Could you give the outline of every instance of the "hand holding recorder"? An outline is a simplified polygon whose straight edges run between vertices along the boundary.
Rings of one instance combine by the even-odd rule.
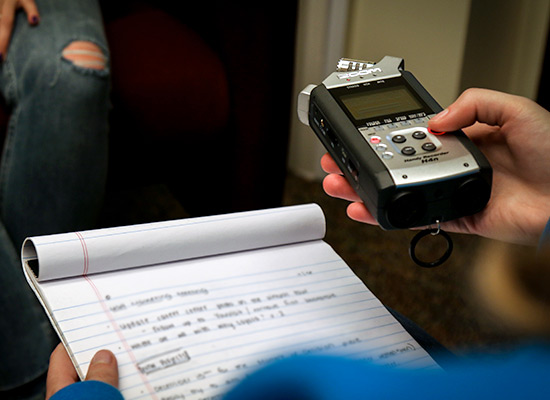
[[[379,225],[385,230],[402,229],[435,225],[479,212],[486,206],[491,194],[492,169],[485,156],[462,131],[454,131],[444,135],[428,129],[428,121],[443,109],[405,66],[402,58],[387,56],[375,63],[340,58],[336,72],[332,73],[319,85],[308,85],[298,96],[298,116],[304,124],[309,125],[331,155],[351,186]]]
[[[474,234],[515,243],[535,245],[539,238],[550,215],[550,113],[535,103],[525,98],[488,90],[476,89],[468,89],[451,106],[429,121],[429,128],[435,131],[451,131],[467,127],[464,131],[490,161],[493,169],[493,183],[491,198],[486,208],[477,214],[442,223],[441,227],[449,231]],[[352,219],[371,224],[377,223],[348,183],[331,157],[327,153],[321,161],[322,168],[329,173],[324,182],[324,188],[327,194],[354,202],[348,208],[348,215]]]

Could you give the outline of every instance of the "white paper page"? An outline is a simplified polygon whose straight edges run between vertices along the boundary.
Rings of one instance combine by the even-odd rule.
[[[89,275],[108,271],[162,263],[179,260],[298,242],[324,238],[325,226],[324,214],[317,204],[308,204],[263,210],[195,218],[129,226],[28,238],[23,245],[22,254],[23,265],[26,261],[38,259],[39,269],[37,276],[39,281],[82,275]]]
[[[411,337],[327,244],[319,240],[311,242],[177,262],[163,265],[41,283],[41,288],[83,374],[96,351],[106,348],[114,352],[119,362],[121,391],[126,399],[161,399],[182,394],[187,399],[207,398],[225,392],[241,378],[260,366],[281,356],[310,353],[337,354],[369,359],[377,363],[416,368],[438,368],[434,361]]]

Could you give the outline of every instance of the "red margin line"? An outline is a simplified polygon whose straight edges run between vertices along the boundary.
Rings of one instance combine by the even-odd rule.
[[[83,274],[81,274],[85,276],[88,274],[89,268],[89,258],[87,246],[85,241],[81,233],[79,232],[75,232],[76,235],[80,241],[83,250],[84,262]]]
[[[95,285],[92,281],[89,276],[84,276],[84,279],[88,282],[95,293],[97,298],[103,309],[103,310],[124,347],[131,360],[134,365],[137,365],[137,361],[132,351],[130,346],[129,346],[113,316],[109,309],[106,305],[99,291]],[[140,378],[151,396],[152,399],[159,400],[152,386],[146,377],[138,370]]]

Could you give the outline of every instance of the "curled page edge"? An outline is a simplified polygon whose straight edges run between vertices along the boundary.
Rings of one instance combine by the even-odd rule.
[[[75,276],[83,276],[105,272],[188,259],[314,240],[323,239],[325,234],[325,219],[322,209],[316,204],[306,204],[261,210],[127,226],[86,231],[33,237],[28,238],[24,241],[21,253],[22,263],[26,273],[32,273],[38,282]]]
[[[44,309],[49,320],[65,348],[69,357],[70,358],[79,377],[82,382],[85,378],[85,376],[73,353],[70,345],[57,321],[54,316],[54,313],[50,311],[51,309],[47,300],[47,297],[43,294],[39,283],[31,267],[26,262],[22,264],[26,280],[38,299]]]

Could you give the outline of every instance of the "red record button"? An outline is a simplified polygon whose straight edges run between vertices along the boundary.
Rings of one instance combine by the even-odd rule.
[[[436,135],[442,135],[446,133],[447,132],[441,131],[436,131],[429,128],[428,129],[428,130],[431,134]]]
[[[381,138],[377,136],[373,136],[370,138],[370,142],[373,144],[379,144],[381,142]]]

